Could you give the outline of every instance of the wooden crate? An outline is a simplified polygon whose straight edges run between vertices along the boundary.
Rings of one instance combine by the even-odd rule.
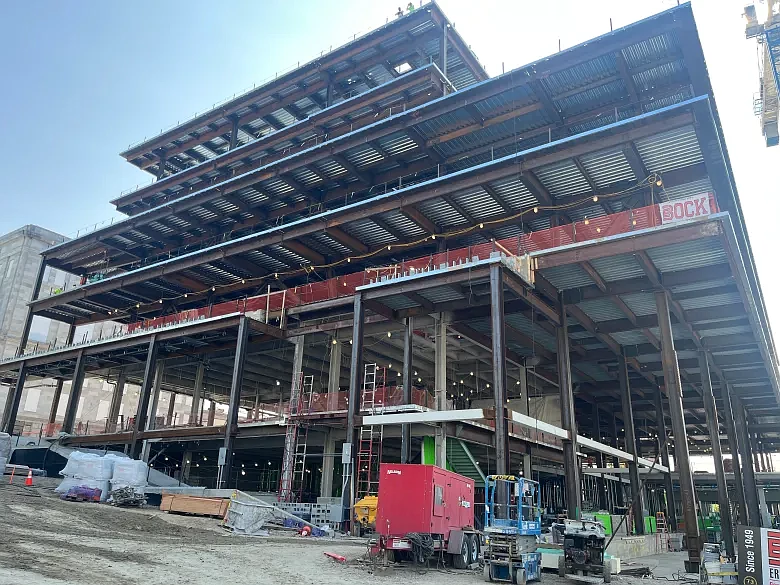
[[[229,499],[200,497],[177,494],[167,494],[163,493],[160,508],[162,511],[203,516],[210,516],[224,518],[229,504]]]

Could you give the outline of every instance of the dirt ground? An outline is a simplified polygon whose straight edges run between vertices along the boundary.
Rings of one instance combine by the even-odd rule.
[[[365,551],[364,544],[330,539],[303,539],[299,537],[246,538],[230,535],[213,519],[167,514],[153,508],[138,510],[117,509],[107,505],[60,501],[53,492],[56,479],[36,479],[36,487],[25,488],[20,480],[9,486],[7,477],[0,481],[0,585],[201,585],[217,583],[236,585],[335,583],[354,585],[366,583],[395,584],[457,585],[482,582],[482,575],[465,571],[428,570],[425,574],[409,568],[393,569],[374,575],[367,564],[359,562]],[[324,556],[325,550],[346,556],[348,564],[340,564]],[[553,574],[543,574],[544,585],[563,585],[563,581]],[[621,580],[626,585],[634,585],[628,580]]]

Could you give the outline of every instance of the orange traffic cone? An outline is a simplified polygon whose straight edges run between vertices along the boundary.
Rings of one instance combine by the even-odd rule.
[[[30,469],[29,468],[27,477],[25,480],[25,486],[33,486],[33,479],[32,470]]]

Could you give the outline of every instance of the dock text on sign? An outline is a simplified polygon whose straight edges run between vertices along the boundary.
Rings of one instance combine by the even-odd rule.
[[[660,203],[659,208],[662,224],[694,219],[710,215],[712,212],[709,193],[704,193],[692,197]]]

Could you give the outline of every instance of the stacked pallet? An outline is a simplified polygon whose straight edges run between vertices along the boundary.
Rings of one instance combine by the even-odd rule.
[[[179,494],[169,494],[163,493],[160,506],[160,510],[168,512],[224,518],[228,508],[230,500],[228,499],[191,496]]]

